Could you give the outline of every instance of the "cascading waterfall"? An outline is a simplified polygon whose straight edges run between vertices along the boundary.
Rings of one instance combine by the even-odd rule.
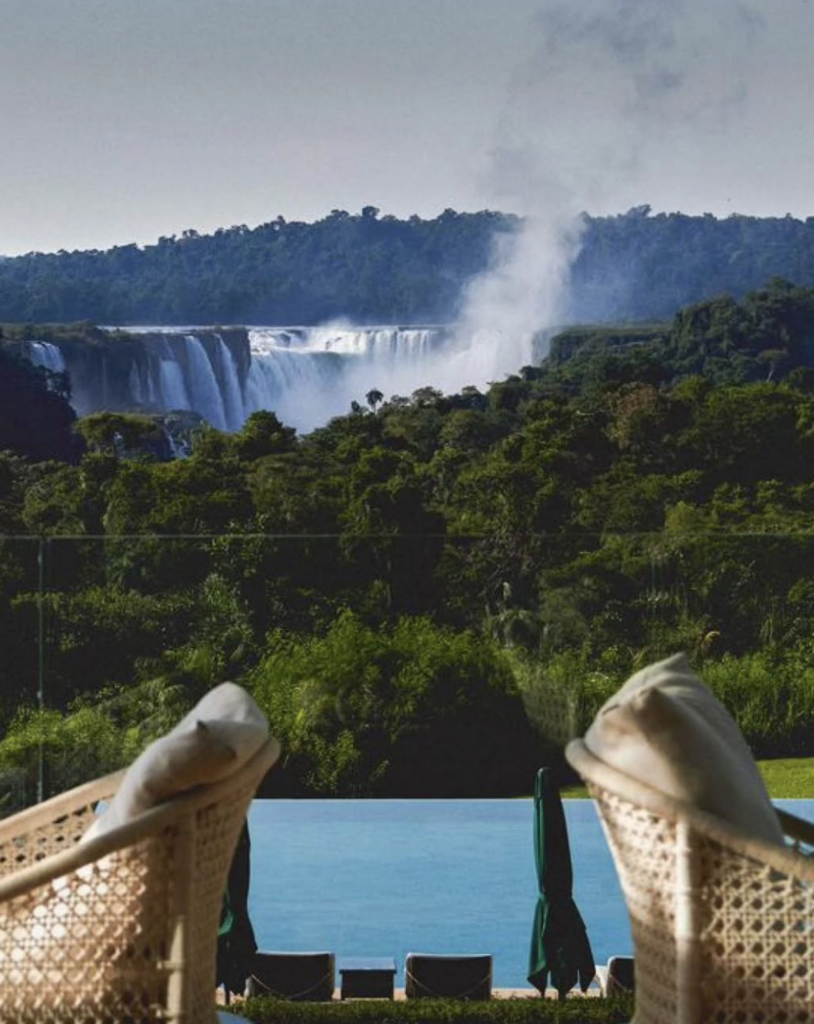
[[[144,387],[142,376],[137,365],[133,363],[128,376],[128,382],[129,390],[133,397],[136,404],[140,406],[148,404],[145,400]]]
[[[309,411],[320,403],[326,411],[323,421],[347,408],[337,409],[329,399],[330,386],[340,375],[339,360],[329,349],[310,343],[310,331],[303,329],[254,329],[249,331],[251,361],[246,386],[244,407],[247,414],[263,409],[273,409],[284,422],[291,423],[303,430],[315,425]]]
[[[329,351],[339,354],[363,356],[377,363],[408,362],[425,357],[428,353],[433,332],[429,329],[409,328],[377,328],[366,330],[333,330],[326,328],[309,329],[306,346],[309,351]]]
[[[41,366],[53,372],[64,372],[66,369],[66,365],[60,349],[57,345],[48,342],[38,341],[31,341],[30,345],[31,361],[37,365]]]
[[[447,337],[443,328],[401,328],[287,327],[283,328],[256,328],[249,331],[251,362],[246,391],[246,413],[263,408],[273,408],[283,421],[304,431],[325,423],[332,416],[347,413],[352,399],[364,404],[366,393],[375,387],[388,397],[394,393],[408,393],[432,379],[432,364]]]
[[[227,422],[224,399],[221,392],[219,383],[208,355],[200,340],[196,336],[186,335],[184,339],[188,370],[188,393],[192,396],[193,408],[198,412],[214,427],[221,430],[227,429]]]
[[[227,428],[233,431],[240,429],[247,416],[238,373],[234,358],[222,338],[221,334],[215,334],[216,349],[219,372],[219,378],[223,383],[223,400],[226,414]]]
[[[163,338],[162,353],[159,357],[159,369],[158,392],[162,409],[167,410],[188,410],[193,408],[185,383],[182,364],[177,360],[168,340]]]
[[[364,405],[366,392],[376,388],[386,396],[404,394],[433,381],[433,367],[449,338],[445,328],[324,326],[234,329],[221,333],[203,329],[127,328],[127,343],[118,347],[114,333],[109,346],[93,347],[74,342],[64,346],[39,341],[27,343],[31,362],[71,374],[77,409],[82,415],[104,409],[153,412],[194,411],[219,430],[238,430],[253,411],[272,409],[283,422],[303,432],[325,423],[332,416],[347,413],[353,400]]]
[[[157,388],[156,376],[150,369],[149,364],[134,365],[131,374],[135,375],[136,380],[137,394],[139,397],[139,403],[144,406],[150,408],[154,407],[160,404],[156,388]]]

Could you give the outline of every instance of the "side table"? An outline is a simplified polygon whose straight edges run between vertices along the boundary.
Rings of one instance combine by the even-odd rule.
[[[341,999],[352,998],[378,998],[393,999],[396,968],[395,959],[385,957],[383,958],[344,958],[340,960],[338,969],[341,979]]]

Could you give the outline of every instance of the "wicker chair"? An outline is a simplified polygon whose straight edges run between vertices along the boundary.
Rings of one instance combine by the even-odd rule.
[[[139,1024],[158,1021],[214,1024],[216,936],[223,892],[230,862],[251,798],[280,748],[270,739],[243,767],[226,779],[165,802],[100,837],[79,843],[93,818],[96,802],[112,798],[124,773],[120,772],[76,788],[0,823],[0,1021],[27,1024]]]
[[[631,779],[595,757],[581,740],[573,740],[566,749],[567,760],[580,773],[596,803],[616,864],[632,923],[636,968],[636,1024],[758,1024],[812,1021],[814,1014],[814,826],[782,811],[777,813],[788,844],[787,848],[749,835],[718,818]]]

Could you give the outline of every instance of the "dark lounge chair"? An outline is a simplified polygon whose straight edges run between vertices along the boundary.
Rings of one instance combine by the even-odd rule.
[[[407,998],[447,998],[485,1000],[491,998],[492,982],[492,955],[486,954],[449,955],[409,953],[406,958],[405,975],[405,993]]]
[[[270,996],[291,1001],[331,1001],[335,986],[335,955],[326,951],[313,952],[259,952],[255,954],[250,975],[247,981],[246,996]]]
[[[601,993],[604,997],[622,992],[635,992],[635,967],[634,958],[629,956],[611,956],[608,961],[607,966],[597,968],[597,977],[599,981]]]

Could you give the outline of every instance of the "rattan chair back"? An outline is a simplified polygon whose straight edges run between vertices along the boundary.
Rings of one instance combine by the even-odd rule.
[[[566,749],[567,760],[580,773],[595,801],[616,865],[631,920],[636,963],[636,1024],[766,1024],[771,1021],[801,1022],[814,1020],[814,825],[778,811],[787,840],[786,847],[753,837],[721,820],[633,780],[594,757],[582,740],[573,740]]]
[[[280,748],[271,739],[233,776],[156,806],[133,821],[93,840],[79,843],[94,817],[96,803],[114,796],[124,771],[91,782],[0,822],[0,1021],[18,1024],[126,1024],[150,1024],[157,1021],[214,1024],[217,929],[228,870],[250,800]]]

